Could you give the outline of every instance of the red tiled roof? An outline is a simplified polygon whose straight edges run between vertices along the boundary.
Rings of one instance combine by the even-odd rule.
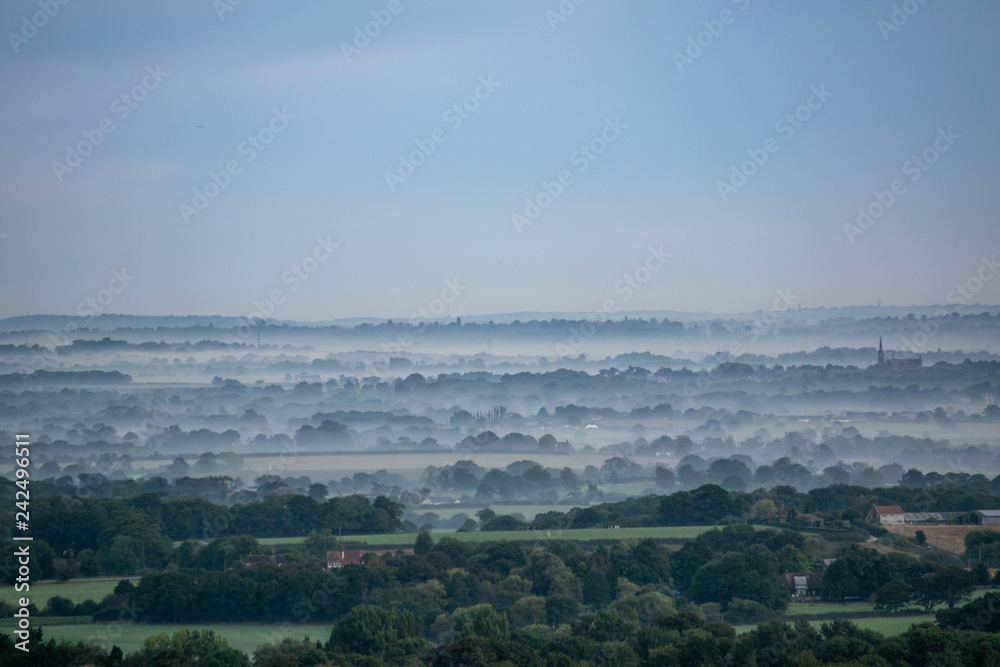
[[[904,514],[904,509],[900,506],[881,506],[873,505],[873,509],[880,515],[895,514]]]
[[[328,567],[340,567],[347,564],[362,564],[362,552],[359,550],[338,550],[336,551],[327,551],[326,558]]]

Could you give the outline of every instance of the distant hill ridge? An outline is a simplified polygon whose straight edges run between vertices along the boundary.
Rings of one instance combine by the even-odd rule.
[[[246,324],[246,317],[188,315],[184,316],[170,315],[156,316],[117,314],[104,314],[94,317],[40,314],[16,316],[0,319],[0,333],[41,330],[56,331],[78,328],[101,330],[203,327],[222,328],[234,328]],[[963,315],[1000,311],[1000,306],[968,305],[960,306],[860,306],[799,308],[783,311],[779,315],[793,322],[810,323],[832,318],[897,318],[909,315],[931,317],[943,308],[957,310]],[[698,313],[664,310],[648,310],[615,313],[611,319],[665,319],[681,322],[695,322],[717,320],[748,320],[761,310],[738,313]],[[522,312],[459,316],[463,323],[479,323],[492,322],[500,324],[518,321],[579,320],[592,319],[593,313],[586,311],[559,312],[551,311],[522,311]],[[407,322],[408,318],[355,317],[318,321],[268,320],[268,325],[284,325],[306,327],[340,326],[349,328],[364,324],[378,324],[388,322]],[[443,323],[456,321],[452,317],[435,320]]]

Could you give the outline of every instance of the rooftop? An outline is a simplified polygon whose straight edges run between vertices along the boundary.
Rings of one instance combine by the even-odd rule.
[[[881,514],[904,514],[903,507],[894,505],[892,506],[883,506],[873,505],[874,510]]]

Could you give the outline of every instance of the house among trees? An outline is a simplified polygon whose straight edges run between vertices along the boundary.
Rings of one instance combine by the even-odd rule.
[[[362,565],[362,550],[340,550],[336,551],[326,551],[326,565],[327,569],[338,569],[350,564]]]
[[[814,573],[790,573],[786,572],[782,577],[782,583],[792,596],[797,597],[816,596],[822,591],[822,582],[820,576]]]
[[[376,557],[382,557],[387,555],[402,556],[414,555],[414,548],[398,548],[396,549],[360,550],[335,550],[326,552],[325,565],[326,569],[338,569],[350,564],[359,565],[364,565],[363,555],[370,555]]]
[[[784,502],[781,502],[780,507],[777,508],[777,520],[784,523],[793,523],[800,524],[804,523],[814,527],[822,527],[824,520],[818,516],[810,513],[799,513],[793,508],[789,508],[785,506]]]
[[[873,505],[865,518],[866,521],[883,525],[905,525],[905,514],[903,508],[899,506],[883,506]]]
[[[275,549],[272,548],[272,554],[251,554],[244,558],[243,562],[245,567],[253,567],[261,564],[268,563],[274,564],[280,567],[284,565],[286,561],[281,555],[276,554]]]

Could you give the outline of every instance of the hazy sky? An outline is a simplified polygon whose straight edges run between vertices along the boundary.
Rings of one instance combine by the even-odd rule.
[[[8,0],[0,8],[0,138],[0,316],[40,313],[74,314],[96,298],[107,313],[249,315],[257,303],[277,297],[272,317],[290,319],[412,315],[446,293],[444,316],[527,310],[651,309],[749,311],[769,307],[780,288],[804,306],[940,303],[1000,250],[999,4],[987,0],[919,3],[872,0],[657,2],[582,1],[542,1],[467,2],[416,0],[320,3],[210,0],[68,2]],[[1000,278],[982,283],[975,301],[1000,303]],[[860,206],[876,212],[882,216],[855,227]],[[731,179],[733,168],[754,157],[744,179]],[[525,198],[546,206],[536,217]],[[926,151],[933,164],[911,162]]]

